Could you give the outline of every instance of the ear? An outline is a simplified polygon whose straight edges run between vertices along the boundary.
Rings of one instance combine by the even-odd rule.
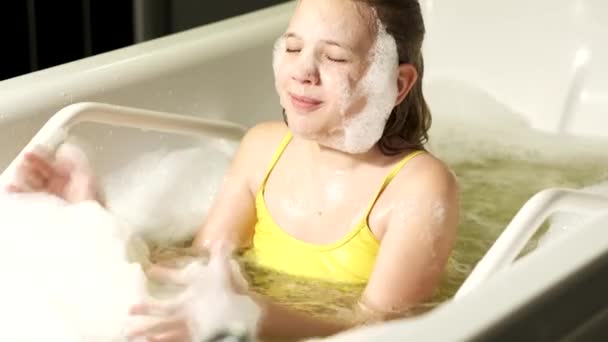
[[[405,98],[410,91],[413,86],[416,82],[418,78],[418,74],[416,68],[411,64],[406,64],[404,63],[399,65],[398,75],[397,82],[398,92],[395,105],[399,105]]]

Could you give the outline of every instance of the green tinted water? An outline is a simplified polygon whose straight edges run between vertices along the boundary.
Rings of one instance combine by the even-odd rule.
[[[586,164],[563,165],[540,162],[493,158],[451,165],[459,180],[461,191],[461,219],[457,241],[448,266],[442,286],[436,296],[430,301],[421,305],[418,311],[423,311],[432,308],[453,295],[476,264],[489,248],[522,205],[537,191],[550,187],[582,187],[596,183],[605,178],[606,166]],[[339,317],[348,318],[362,291],[363,287],[326,284],[299,279],[267,271],[248,265],[246,267],[253,289],[289,306],[320,316]],[[526,247],[525,253],[536,246],[540,233]]]

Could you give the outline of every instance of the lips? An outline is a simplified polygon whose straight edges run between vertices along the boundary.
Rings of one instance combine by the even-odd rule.
[[[302,96],[298,96],[290,93],[289,95],[292,105],[297,109],[305,111],[311,111],[319,107],[323,102],[314,98]]]

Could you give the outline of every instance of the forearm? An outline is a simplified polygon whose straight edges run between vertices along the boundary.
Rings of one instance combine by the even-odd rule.
[[[316,318],[307,314],[290,309],[273,302],[262,296],[255,294],[249,294],[262,309],[262,317],[259,326],[259,335],[263,338],[305,338],[329,336],[350,328],[355,324],[333,320]]]

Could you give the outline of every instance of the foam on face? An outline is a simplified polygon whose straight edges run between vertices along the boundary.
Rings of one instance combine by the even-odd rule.
[[[339,89],[338,104],[339,126],[332,129],[327,137],[318,137],[319,143],[334,149],[352,154],[365,152],[372,148],[379,140],[396,101],[398,91],[397,84],[398,62],[398,54],[395,40],[386,30],[380,21],[376,19],[377,32],[375,42],[368,56],[370,63],[364,75],[353,90],[350,84],[350,80],[347,74],[338,76],[327,74],[321,75],[326,78],[335,77],[330,81]],[[279,64],[285,53],[285,38],[281,37],[275,42],[273,54],[273,68],[277,76]],[[301,63],[314,63],[315,56],[300,57]],[[354,109],[357,103],[364,100],[364,109]],[[277,77],[274,82],[279,82]]]
[[[345,93],[342,105],[343,127],[343,136],[334,139],[333,148],[349,153],[362,153],[367,151],[378,142],[383,132],[386,123],[395,105],[398,91],[397,84],[398,62],[398,55],[396,43],[393,37],[387,33],[381,22],[377,19],[377,36],[370,57],[371,63],[365,75],[360,81],[358,86],[353,94]],[[365,106],[361,112],[350,115],[346,110],[360,97],[366,97]]]
[[[273,48],[273,70],[275,75],[279,74],[278,73],[278,69],[281,59],[284,55],[286,50],[286,42],[285,38],[281,35],[276,41]],[[277,80],[276,77],[275,80]]]

